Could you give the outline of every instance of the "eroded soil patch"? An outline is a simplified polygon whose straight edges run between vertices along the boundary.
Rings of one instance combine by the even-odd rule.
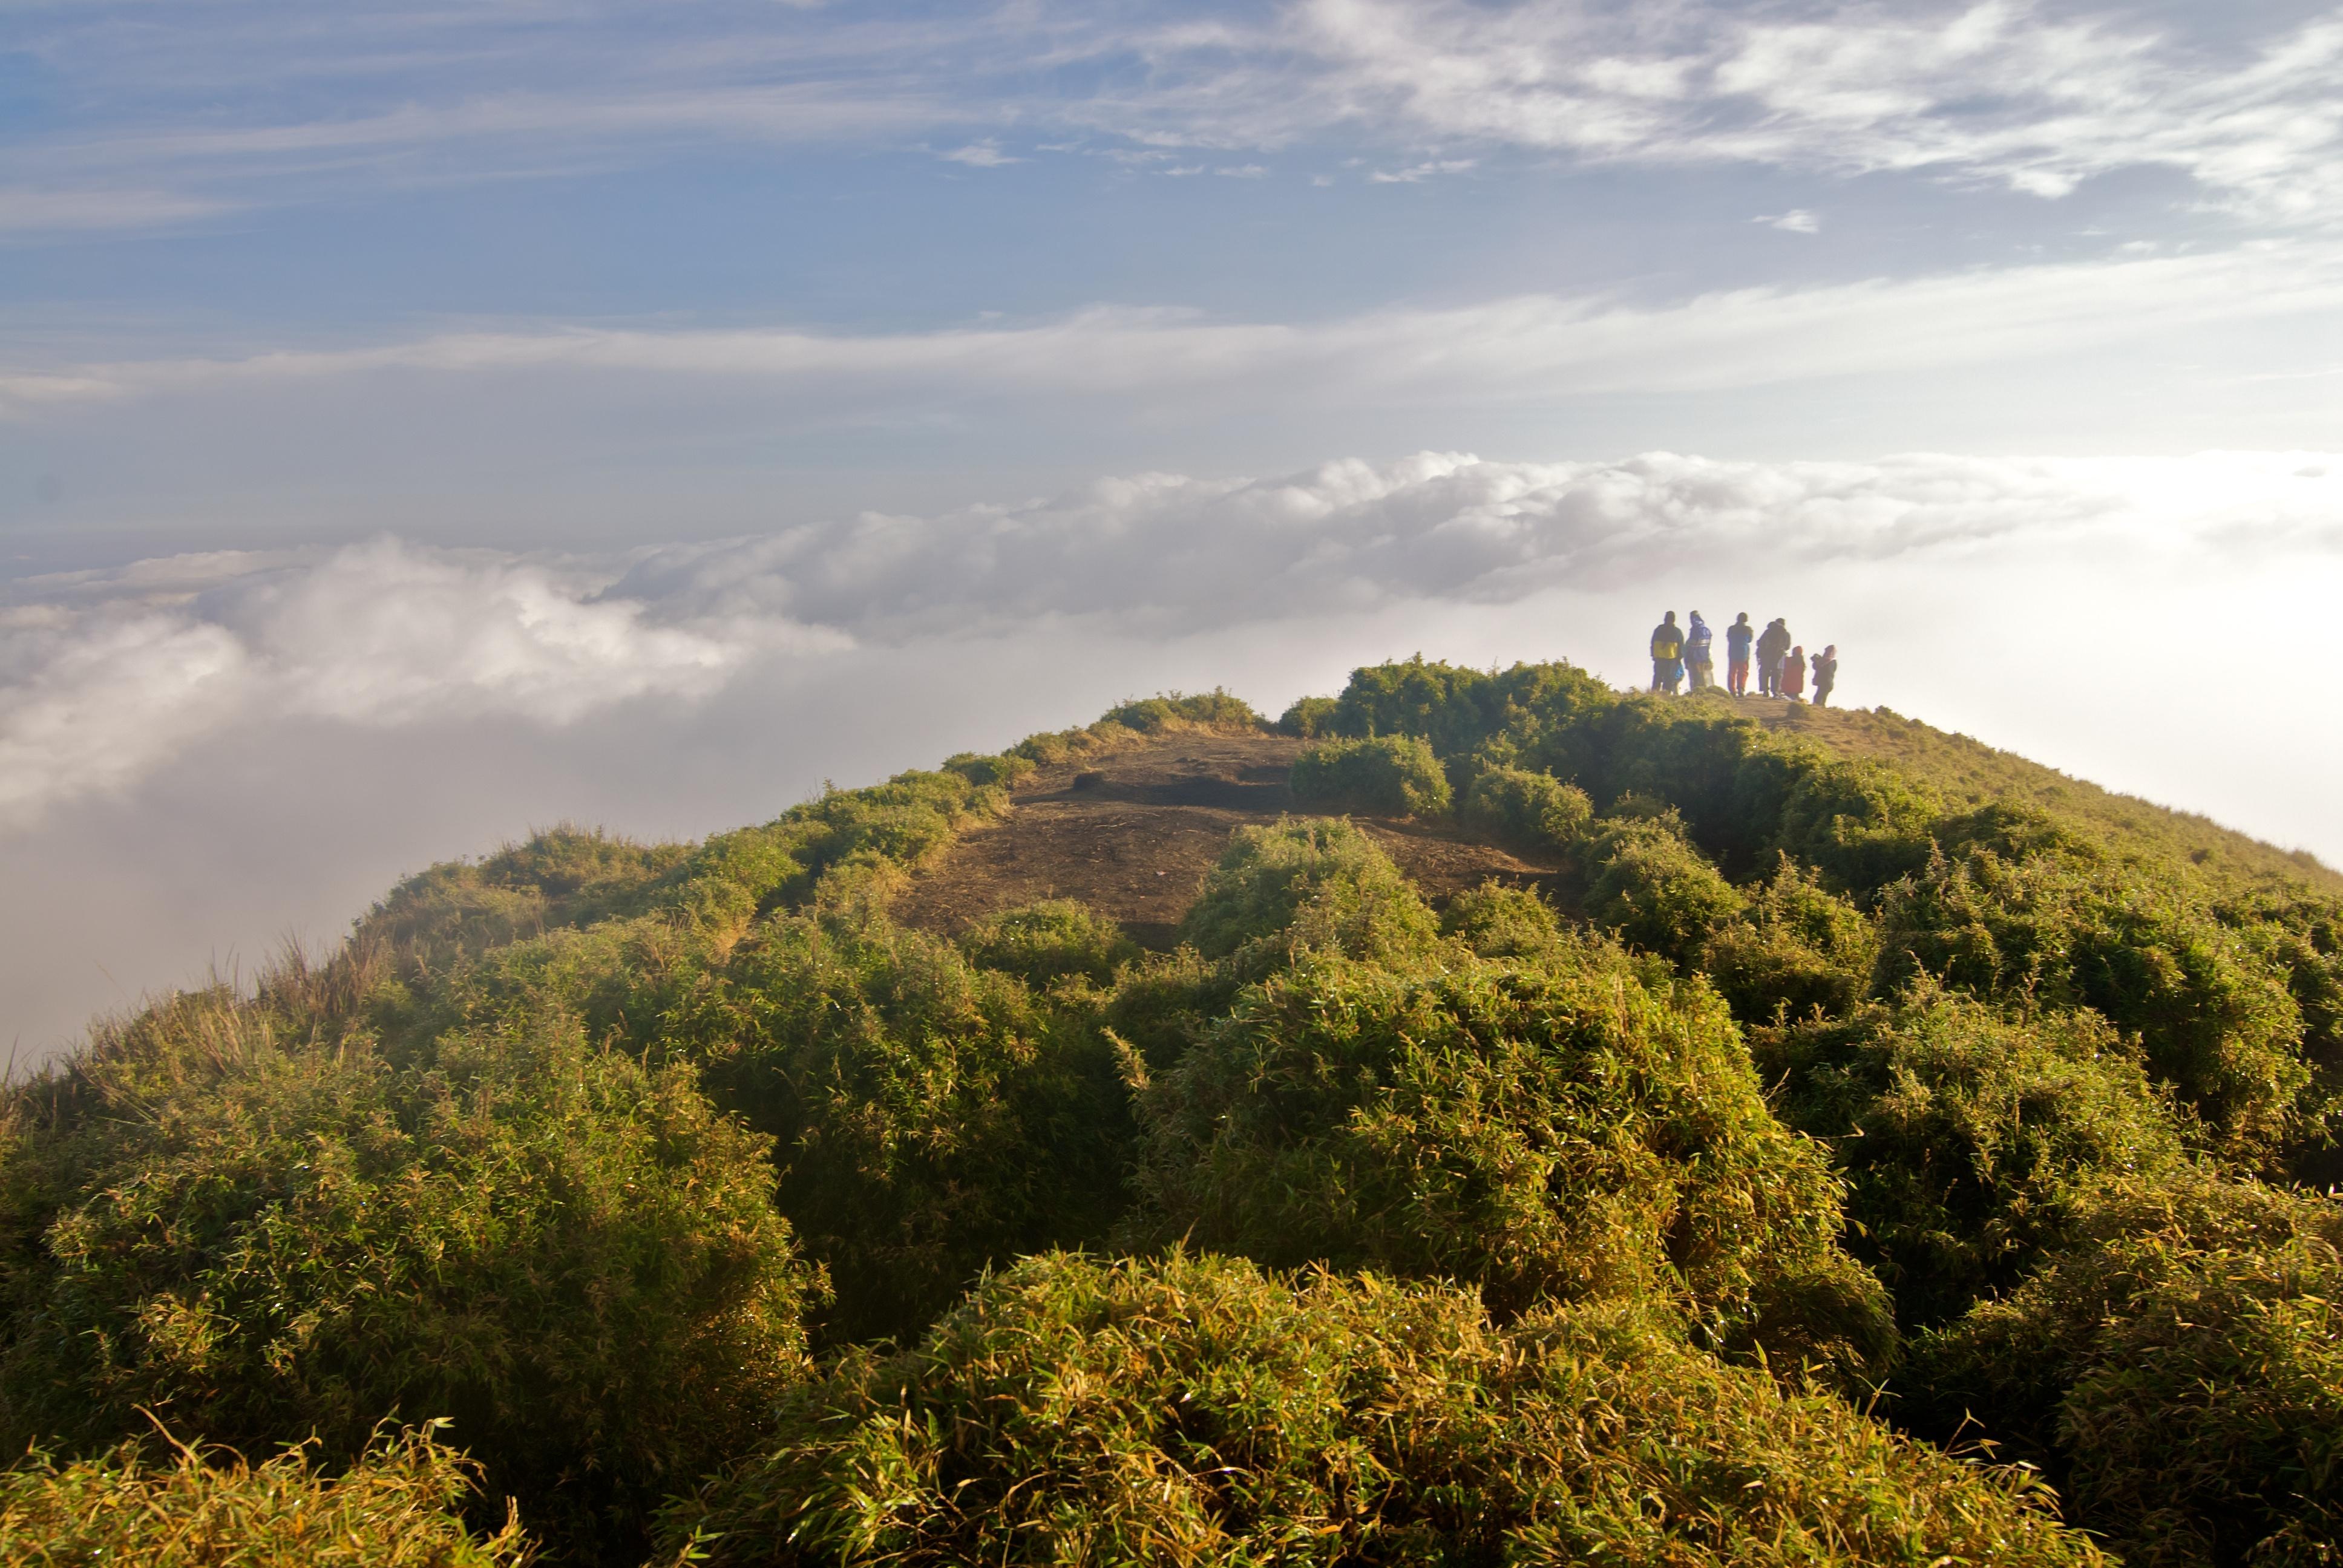
[[[1203,877],[1237,827],[1272,820],[1293,809],[1286,774],[1302,742],[1285,737],[1174,736],[1073,767],[1043,770],[1019,790],[1010,816],[968,833],[921,872],[894,904],[895,916],[907,924],[950,934],[993,912],[1049,898],[1075,899],[1120,921],[1135,939],[1150,946],[1168,947]],[[1405,820],[1358,819],[1434,905],[1488,879],[1550,887],[1559,869],[1532,864],[1491,845]]]

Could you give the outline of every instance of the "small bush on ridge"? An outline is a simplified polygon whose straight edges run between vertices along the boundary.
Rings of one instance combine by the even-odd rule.
[[[1802,871],[1785,855],[1773,879],[1748,891],[1740,918],[1714,924],[1699,963],[1745,1025],[1844,1013],[1866,994],[1876,965],[1878,940],[1875,922],[1847,900],[1825,891],[1814,871]]]
[[[1463,824],[1509,847],[1530,853],[1560,854],[1575,849],[1587,835],[1594,809],[1584,791],[1544,774],[1507,767],[1491,767],[1478,773],[1468,790],[1459,815]]]
[[[1207,959],[1230,960],[1240,975],[1261,974],[1303,950],[1337,950],[1377,960],[1400,958],[1437,939],[1436,923],[1413,887],[1367,834],[1345,820],[1282,819],[1273,826],[1240,828],[1205,879],[1182,926],[1182,936]]]
[[[1353,740],[1325,739],[1304,749],[1292,762],[1290,781],[1296,804],[1307,809],[1396,817],[1445,815],[1452,803],[1452,790],[1445,772],[1425,741],[1409,737],[1384,737]]]
[[[1589,912],[1626,943],[1666,958],[1685,970],[1695,966],[1715,930],[1742,913],[1744,899],[1669,821],[1631,819],[1614,823],[1598,836],[1590,853],[1596,869],[1587,897]]]
[[[960,947],[977,966],[1012,974],[1038,989],[1061,978],[1077,977],[1101,987],[1111,983],[1120,967],[1138,958],[1139,950],[1114,921],[1071,900],[1051,900],[1001,912],[975,924],[959,939]]]

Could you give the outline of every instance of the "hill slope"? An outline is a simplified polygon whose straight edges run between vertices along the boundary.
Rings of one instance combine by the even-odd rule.
[[[0,1487],[0,1536],[17,1553],[131,1553],[152,1537],[294,1541],[329,1508],[361,1556],[617,1563],[1203,1562],[2095,1563],[2105,1541],[2160,1563],[2327,1563],[2343,1553],[2343,901],[2323,868],[1889,716],[1618,694],[1564,665],[1481,672],[1417,661],[1369,668],[1271,725],[1225,695],[1129,703],[1098,723],[822,799],[692,846],[563,830],[402,882],[324,963],[287,962],[251,994],[188,993],[98,1028],[77,1056],[10,1089],[0,1131],[0,1441],[40,1449]],[[204,1478],[156,1448],[155,1425],[251,1456]],[[1944,1451],[1985,1438],[2013,1469]]]
[[[2197,815],[2117,793],[1959,734],[1948,733],[1886,709],[1817,709],[1806,704],[1770,699],[1746,699],[1757,722],[1785,735],[1812,739],[1847,759],[1885,761],[1926,780],[1952,798],[1977,805],[1996,800],[2014,802],[2085,821],[2104,832],[2162,846],[2207,873],[2246,882],[2301,883],[2325,892],[2343,892],[2343,875],[2305,850],[2284,850]]]

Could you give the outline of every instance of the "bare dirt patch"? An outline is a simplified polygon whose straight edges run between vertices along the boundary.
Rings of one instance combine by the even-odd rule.
[[[1137,940],[1168,948],[1205,874],[1238,827],[1268,821],[1294,809],[1286,775],[1301,741],[1275,736],[1179,735],[1035,775],[1020,789],[1008,817],[969,832],[919,874],[894,903],[894,916],[908,924],[949,934],[997,911],[1050,898],[1075,899],[1120,921]],[[1357,819],[1434,905],[1487,879],[1552,887],[1560,868],[1532,864],[1491,845],[1407,819]]]

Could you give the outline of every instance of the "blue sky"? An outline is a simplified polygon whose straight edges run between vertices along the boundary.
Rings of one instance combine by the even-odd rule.
[[[1636,630],[1663,605],[1765,595],[1845,646],[1845,689],[2343,859],[2324,790],[2339,743],[2240,672],[2274,608],[2315,629],[2343,586],[2343,7],[2324,5],[1303,0],[1282,5],[473,3],[460,5],[0,0],[0,875],[54,898],[0,935],[29,1038],[219,955],[336,929],[393,874],[568,814],[637,831],[704,832],[841,779],[1081,718],[1132,689],[1224,680],[1272,706],[1387,651],[1574,658],[1630,678]],[[2175,741],[2172,705],[2213,717],[2215,744]],[[646,750],[696,759],[689,780],[634,766]]]
[[[1524,457],[1676,447],[1725,455],[1807,457],[1935,447],[2108,452],[2313,444],[2335,421],[2343,25],[2332,7],[1310,3],[1264,6],[480,4],[454,6],[75,3],[1,6],[0,305],[11,329],[4,522],[23,557],[50,565],[236,533],[247,543],[350,524],[405,528],[409,505],[468,537],[539,540],[558,496],[575,529],[625,536],[680,467],[785,483],[789,518],[863,504],[935,506],[1134,467],[1276,469],[1343,452],[1463,447]],[[636,333],[667,348],[618,371],[454,369],[387,376],[367,357],[468,333],[517,346],[578,331]],[[1562,332],[1520,335],[1506,317],[1526,306],[1554,318],[1647,312],[1651,347],[1588,366]],[[696,343],[708,331],[818,336],[847,357],[850,386]],[[306,353],[292,464],[266,356]],[[1293,335],[1282,353],[1213,339],[1232,328]],[[186,377],[204,366],[247,367],[237,386]],[[1013,361],[1032,347],[1059,356],[1058,377]],[[995,339],[948,354],[933,339],[975,331]],[[1081,372],[1106,357],[1124,363],[1111,387]]]

